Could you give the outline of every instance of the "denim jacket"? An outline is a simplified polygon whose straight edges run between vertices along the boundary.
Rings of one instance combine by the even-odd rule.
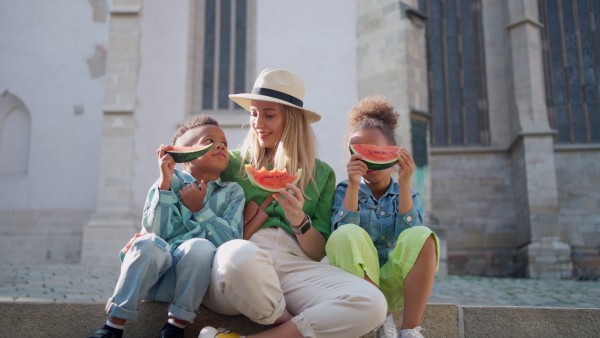
[[[424,210],[418,192],[411,188],[414,207],[405,214],[398,213],[399,191],[398,183],[391,179],[391,183],[385,194],[377,201],[368,186],[364,182],[360,184],[358,196],[358,211],[349,211],[343,207],[343,202],[348,184],[347,180],[338,184],[335,192],[332,221],[332,231],[345,224],[355,224],[366,230],[374,244],[379,256],[380,266],[387,262],[389,252],[395,248],[397,238],[402,231],[411,227],[423,225]]]

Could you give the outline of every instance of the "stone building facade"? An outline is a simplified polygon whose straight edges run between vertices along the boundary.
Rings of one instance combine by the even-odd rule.
[[[597,169],[600,158],[600,139],[593,130],[600,128],[597,100],[600,53],[589,22],[600,18],[600,4],[584,1],[482,0],[467,2],[472,14],[482,24],[469,27],[481,31],[485,71],[478,75],[487,94],[481,104],[487,111],[487,125],[479,123],[479,131],[485,136],[478,142],[455,145],[436,138],[431,149],[432,215],[434,223],[444,224],[448,236],[449,273],[496,276],[524,276],[538,278],[594,278],[600,274],[600,240],[599,205],[600,173]],[[464,2],[455,2],[457,9],[451,6],[452,1],[420,1],[421,9],[430,13],[430,20],[443,19],[446,25],[452,16],[458,21],[465,21]],[[444,26],[444,33],[463,34],[468,30],[458,24],[459,29]],[[456,85],[464,85],[465,71]],[[430,21],[430,35],[437,24]],[[445,39],[445,49],[453,42]],[[432,111],[434,125],[436,111]],[[584,110],[587,115],[579,117]]]
[[[203,111],[220,120],[233,146],[243,138],[247,114],[228,101],[227,93],[250,90],[255,76],[264,68],[289,68],[300,74],[307,84],[306,106],[321,113],[324,119],[314,126],[320,147],[318,155],[332,165],[339,181],[344,179],[347,154],[344,138],[346,113],[359,98],[380,93],[392,101],[402,117],[397,138],[412,151],[417,165],[413,183],[423,196],[427,221],[444,241],[442,273],[543,278],[591,278],[600,276],[600,112],[599,107],[600,33],[600,2],[584,0],[345,0],[286,2],[275,0],[189,0],[170,2],[151,0],[91,0],[74,3],[65,0],[20,2],[0,0],[0,31],[11,33],[0,36],[0,259],[6,261],[37,261],[119,265],[117,251],[139,227],[141,209],[148,188],[158,176],[154,149],[169,141],[178,124]]]

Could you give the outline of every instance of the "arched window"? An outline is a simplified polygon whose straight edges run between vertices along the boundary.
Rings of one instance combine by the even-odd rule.
[[[487,94],[481,4],[481,0],[419,0],[419,9],[428,15],[427,26],[427,37],[429,84],[429,109],[432,116],[431,123],[431,146],[488,146],[490,142],[487,101]]]
[[[30,149],[31,127],[31,119],[29,111],[20,99],[6,90],[0,97],[0,174],[27,174],[28,170]]]
[[[544,27],[542,34],[545,70],[546,98],[550,123],[558,132],[556,139],[557,143],[565,144],[572,143],[600,143],[600,1],[549,1],[539,0],[540,19]]]
[[[194,17],[192,48],[193,54],[192,60],[193,64],[191,92],[191,114],[206,112],[213,114],[218,118],[227,120],[227,116],[238,116],[243,109],[227,97],[232,93],[240,93],[250,89],[253,79],[255,19],[255,4],[246,0],[197,0],[192,2]],[[247,121],[247,117],[241,114],[243,123]]]

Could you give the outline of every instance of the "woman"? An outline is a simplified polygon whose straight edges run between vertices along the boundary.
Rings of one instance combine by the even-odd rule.
[[[325,242],[330,233],[330,224],[335,186],[335,176],[330,166],[316,158],[315,141],[310,124],[320,120],[320,115],[303,107],[304,84],[301,78],[291,71],[266,69],[258,76],[251,94],[230,95],[232,99],[250,112],[250,129],[240,150],[231,151],[229,165],[221,179],[236,181],[243,187],[247,203],[252,200],[260,205],[271,194],[252,185],[243,169],[243,164],[252,164],[255,168],[282,169],[292,173],[303,168],[303,175],[297,186],[289,184],[288,189],[274,194],[275,201],[265,210],[270,217],[249,240],[233,240],[219,247],[214,260],[210,286],[204,304],[215,311],[227,315],[243,314],[257,323],[274,325],[274,328],[249,337],[334,337],[338,338],[359,337],[381,324],[385,317],[387,305],[384,297],[375,286],[334,266],[319,262],[325,255]],[[200,337],[240,337],[226,330],[207,327],[201,331]]]

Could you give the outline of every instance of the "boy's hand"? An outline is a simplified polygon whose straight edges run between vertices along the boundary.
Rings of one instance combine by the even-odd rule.
[[[398,164],[399,168],[398,173],[398,181],[399,185],[409,187],[412,175],[416,167],[413,159],[411,155],[407,150],[403,148],[400,152],[398,156],[399,161]]]
[[[366,175],[367,169],[367,164],[363,161],[364,157],[359,154],[353,154],[350,159],[349,163],[347,164],[347,168],[349,183],[356,184],[356,185],[360,184],[362,176]]]
[[[206,195],[207,188],[206,187],[206,183],[202,180],[199,184],[193,183],[187,184],[180,190],[179,194],[182,201],[185,206],[191,211],[195,213],[201,210],[204,206],[203,202]]]
[[[131,247],[138,237],[140,237],[148,233],[136,233],[129,241],[122,250],[122,251],[125,255],[131,248]]]
[[[158,161],[160,171],[160,175],[158,183],[160,190],[169,190],[172,177],[174,172],[175,162],[171,155],[164,151],[168,150],[174,147],[170,146],[166,146],[162,145],[157,151]]]

